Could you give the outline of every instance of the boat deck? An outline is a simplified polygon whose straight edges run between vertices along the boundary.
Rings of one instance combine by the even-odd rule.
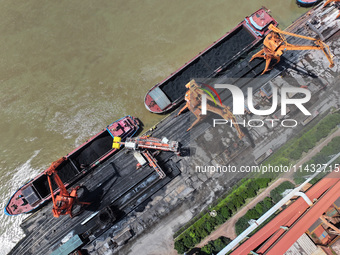
[[[144,101],[146,108],[150,111],[156,113],[163,113],[168,111],[182,102],[186,91],[185,86],[192,78],[201,78],[214,77],[224,70],[228,69],[231,64],[239,59],[243,54],[247,54],[254,46],[261,42],[264,37],[268,32],[268,24],[278,25],[275,19],[270,16],[265,8],[261,8],[249,17],[247,17],[229,32],[191,60],[168,77],[149,90]],[[263,22],[263,28],[257,25],[256,29],[253,25],[254,19]],[[252,20],[252,16],[257,17]],[[257,28],[261,30],[256,31]]]
[[[95,167],[101,162],[114,153],[117,150],[112,148],[113,136],[120,136],[123,140],[129,136],[133,136],[139,129],[138,121],[134,117],[126,116],[108,125],[108,126],[104,129],[81,145],[66,156],[67,160],[57,167],[59,176],[66,187],[74,182],[83,175]],[[10,199],[5,209],[5,214],[14,215],[30,212],[34,210],[51,198],[50,190],[47,177],[43,171],[36,177],[18,189]],[[56,192],[58,188],[52,177],[52,189]]]
[[[231,34],[231,37],[224,41],[220,43],[209,51],[203,54],[190,65],[183,69],[175,76],[171,78],[160,86],[163,92],[167,95],[171,102],[175,101],[179,98],[183,97],[186,91],[185,84],[189,82],[193,77],[202,78],[209,77],[217,68],[232,61],[237,55],[241,51],[253,44],[257,38],[251,33],[250,33],[248,29],[241,25],[234,30]]]

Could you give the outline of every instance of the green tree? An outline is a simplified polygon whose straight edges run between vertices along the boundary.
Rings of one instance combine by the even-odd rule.
[[[282,183],[276,188],[274,189],[280,194],[282,194],[285,190],[289,189],[293,189],[294,188],[294,184],[290,183],[292,182],[286,181]]]
[[[258,178],[257,177],[256,182],[258,185],[260,189],[265,188],[269,185],[267,184],[272,180],[269,178]]]
[[[218,224],[217,223],[216,217],[210,217],[212,216],[208,217],[208,221],[210,222],[213,227],[214,227]]]
[[[194,246],[195,244],[191,236],[184,234],[183,241],[184,246],[187,246],[185,247],[190,248]]]
[[[276,159],[274,165],[281,166],[279,165],[285,166],[289,166],[290,162],[290,160],[284,157],[280,157]],[[301,153],[302,155],[302,151],[301,149]],[[295,153],[294,151],[291,153]]]
[[[208,255],[212,254],[214,248],[212,244],[209,242],[208,244],[201,248],[201,252],[204,252],[206,254],[210,254]]]
[[[242,233],[249,225],[248,223],[249,219],[248,219],[244,216],[240,218],[239,218],[235,225],[235,230],[237,234],[238,235]]]
[[[231,212],[227,206],[223,207],[222,207],[220,211],[221,214],[226,221],[231,215]]]
[[[265,197],[263,201],[264,205],[266,211],[272,207],[273,205],[272,199],[269,197]]]
[[[214,239],[213,243],[214,249],[212,250],[216,253],[218,253],[220,251],[226,246],[220,238],[219,238],[215,240]]]
[[[218,238],[223,242],[223,243],[225,246],[229,244],[231,241],[232,240],[224,236],[222,236]]]
[[[304,152],[307,152],[314,147],[314,143],[311,140],[311,139],[302,138],[299,144],[301,146],[302,146]]]
[[[258,219],[261,215],[253,208],[254,209],[250,209],[245,215],[248,219],[256,219],[254,220]]]
[[[226,206],[231,212],[232,213],[237,211],[237,209],[235,205],[232,201],[229,201],[226,205]]]
[[[276,189],[274,189],[270,192],[270,196],[271,196],[273,202],[276,203],[281,200],[282,197],[281,196]]]
[[[256,181],[252,180],[247,186],[247,189],[251,188],[252,189],[256,192],[260,189],[260,187],[258,183]]]
[[[293,159],[294,160],[299,160],[297,159],[301,158],[303,150],[302,149],[300,146],[297,146],[294,150],[289,153],[289,158]]]
[[[225,222],[224,218],[221,213],[218,213],[216,217],[215,216],[216,224],[216,225],[220,225],[224,223]]]
[[[254,187],[250,187],[252,186],[248,187],[248,189],[244,192],[248,198],[252,198],[256,196],[256,189],[255,191]]]
[[[188,249],[184,244],[182,239],[180,239],[176,241],[175,240],[174,247],[180,255],[181,254],[182,254],[188,250]]]
[[[214,227],[211,223],[210,221],[206,221],[204,228],[206,229],[208,233],[211,233],[214,228]]]
[[[244,204],[245,200],[240,196],[235,196],[235,198],[234,202],[237,209],[239,208]]]
[[[248,194],[248,190],[246,188],[244,191],[240,192],[237,196],[241,198],[242,198],[243,202],[244,201],[248,198],[252,196]]]
[[[265,211],[263,204],[264,204],[262,201],[258,203],[257,203],[255,207],[255,209],[258,213],[261,217]]]
[[[201,240],[205,238],[205,237],[209,235],[205,228],[203,226],[199,226],[195,228],[195,232],[197,237]]]

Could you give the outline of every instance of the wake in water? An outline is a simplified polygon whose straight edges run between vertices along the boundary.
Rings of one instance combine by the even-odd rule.
[[[33,178],[42,171],[42,169],[38,170],[31,167],[31,161],[39,154],[40,150],[36,150],[33,154],[25,163],[18,167],[14,170],[14,174],[10,181],[6,183],[4,188],[8,191],[0,195],[0,208],[2,213],[0,215],[0,242],[1,244],[0,255],[6,255],[15,245],[18,241],[24,237],[24,233],[20,227],[21,222],[30,215],[25,215],[25,214],[17,216],[8,216],[4,214],[4,209],[11,195],[20,187],[27,181]]]

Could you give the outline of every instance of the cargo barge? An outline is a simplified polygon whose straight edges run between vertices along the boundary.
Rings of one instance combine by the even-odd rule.
[[[184,95],[186,91],[185,85],[193,78],[203,78],[214,77],[217,75],[243,54],[250,50],[261,41],[269,32],[268,28],[269,24],[278,25],[277,21],[269,14],[267,9],[263,7],[249,16],[248,16],[234,28],[222,37],[181,67],[175,72],[161,82],[152,87],[145,96],[144,103],[147,109],[154,113],[164,113],[169,111],[184,101]]]
[[[81,145],[70,153],[66,155],[66,161],[64,162],[57,168],[58,174],[66,187],[78,180],[85,174],[101,163],[114,153],[117,150],[112,148],[113,137],[118,136],[123,140],[134,135],[139,130],[139,121],[135,118],[131,116],[126,116],[108,125],[105,129],[104,129]],[[51,199],[51,195],[46,174],[43,172],[32,180],[28,182],[16,191],[9,200],[4,210],[6,215],[17,215],[31,212],[43,204]],[[57,186],[53,181],[52,184],[55,193],[58,192]]]

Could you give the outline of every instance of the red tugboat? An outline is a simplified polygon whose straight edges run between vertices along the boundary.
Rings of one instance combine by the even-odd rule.
[[[81,145],[73,151],[65,156],[63,161],[55,169],[59,176],[62,182],[66,188],[102,162],[114,153],[115,153],[116,149],[112,148],[113,137],[121,137],[123,141],[128,137],[133,136],[139,128],[139,121],[135,118],[131,116],[126,116],[109,125],[104,129]],[[51,199],[51,194],[47,175],[45,171],[18,189],[10,199],[4,210],[6,215],[17,215],[31,212],[43,204]],[[51,184],[55,196],[59,190],[57,183],[53,182]]]
[[[184,65],[175,72],[149,90],[145,97],[144,103],[147,109],[154,113],[164,113],[171,110],[176,106],[183,102],[186,91],[185,85],[193,78],[215,77],[242,54],[250,50],[262,40],[269,32],[268,28],[269,24],[278,25],[277,21],[269,14],[267,9],[263,7],[250,16],[248,16],[234,28]]]

